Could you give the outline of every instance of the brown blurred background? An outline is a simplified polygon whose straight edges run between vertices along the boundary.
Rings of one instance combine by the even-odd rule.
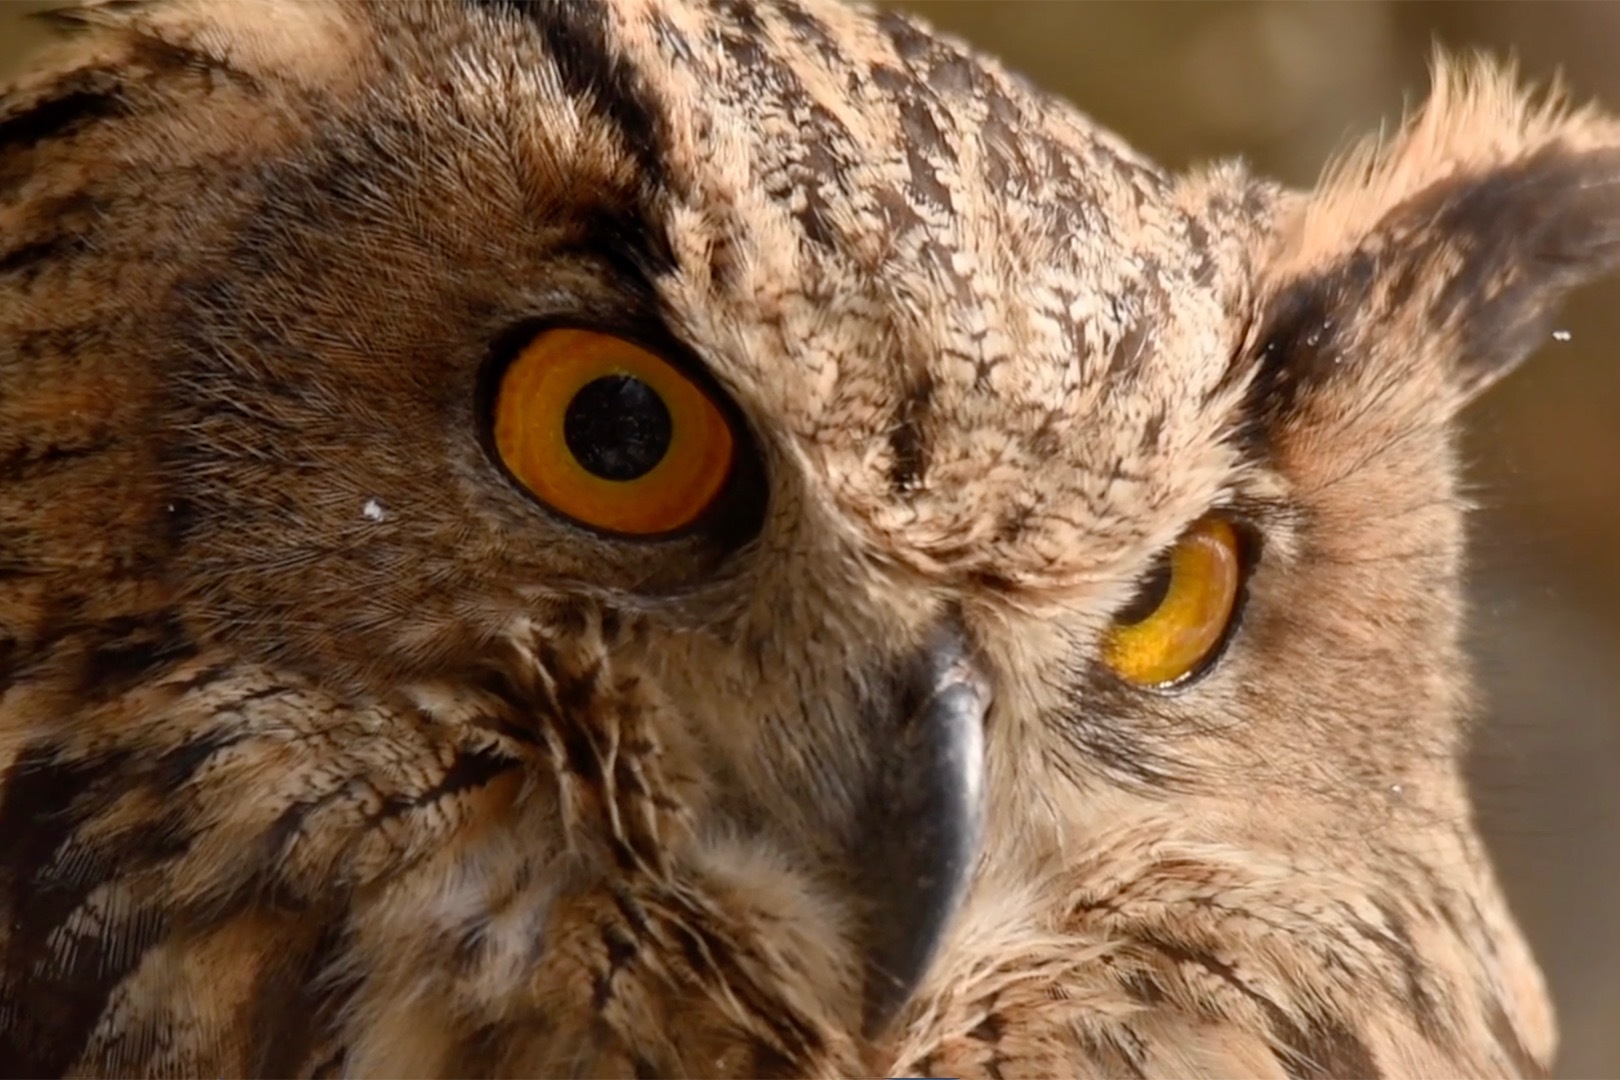
[[[1480,512],[1475,520],[1476,646],[1489,696],[1488,716],[1475,756],[1478,797],[1506,886],[1548,972],[1559,1004],[1564,1040],[1559,1076],[1620,1078],[1620,693],[1620,278],[1578,295],[1566,311],[1570,343],[1554,344],[1474,407],[1465,449]],[[1311,182],[1326,157],[1347,138],[1395,120],[1425,90],[1427,59],[1433,44],[1518,57],[1526,77],[1543,80],[1561,69],[1577,94],[1620,106],[1620,3],[1431,3],[1364,0],[1352,3],[1069,3],[1020,0],[912,0],[906,6],[1002,58],[1171,166],[1235,154],[1298,186]],[[11,72],[39,35],[22,15],[41,4],[0,0],[0,78]]]

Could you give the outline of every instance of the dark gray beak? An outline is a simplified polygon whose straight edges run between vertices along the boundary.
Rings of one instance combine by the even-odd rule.
[[[868,1037],[876,1037],[909,1000],[928,971],[966,893],[980,853],[984,813],[984,723],[990,695],[987,681],[974,663],[959,629],[943,628],[901,670],[889,714],[872,716],[876,763],[871,798],[856,843],[856,873],[861,896],[867,901],[866,952],[868,967],[863,1022]]]

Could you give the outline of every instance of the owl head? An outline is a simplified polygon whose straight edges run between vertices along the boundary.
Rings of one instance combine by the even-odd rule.
[[[1231,162],[1177,176],[987,60],[897,14],[806,3],[201,3],[74,8],[60,53],[0,98],[0,827],[0,1057],[34,1073],[499,1074],[1371,1075],[1542,1070],[1554,1040],[1540,979],[1495,887],[1459,774],[1471,684],[1459,645],[1463,516],[1453,444],[1459,410],[1546,340],[1558,297],[1620,261],[1620,127],[1481,62],[1437,61],[1431,98],[1393,137],[1352,150],[1310,191],[1290,191]]]

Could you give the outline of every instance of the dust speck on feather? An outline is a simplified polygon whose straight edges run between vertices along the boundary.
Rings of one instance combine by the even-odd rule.
[[[362,517],[369,521],[380,522],[386,519],[386,513],[379,501],[373,498],[366,501],[362,509]]]

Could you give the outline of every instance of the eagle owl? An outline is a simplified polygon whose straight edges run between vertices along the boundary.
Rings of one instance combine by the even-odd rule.
[[[1560,295],[1620,261],[1620,125],[1481,62],[1438,62],[1431,98],[1395,136],[1350,152],[1310,191],[1291,191],[1230,162],[1176,176],[996,65],[901,15],[799,0],[156,2],[58,12],[59,47],[0,98],[0,1073],[7,1075],[1441,1077],[1545,1074],[1555,1031],[1540,977],[1495,884],[1459,773],[1471,688],[1459,643],[1462,512],[1453,447],[1458,410],[1541,343]]]

